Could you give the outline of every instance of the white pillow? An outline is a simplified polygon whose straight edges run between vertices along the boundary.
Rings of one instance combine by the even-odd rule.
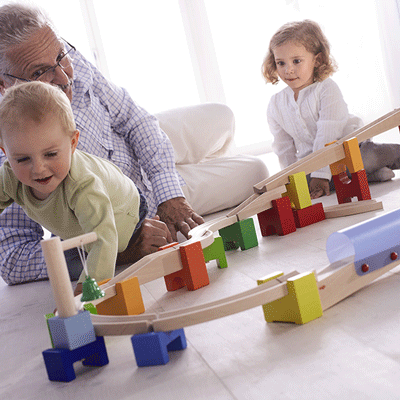
[[[211,159],[229,155],[233,149],[234,130],[235,126],[233,111],[225,105],[213,103],[208,103],[199,105],[180,108],[167,111],[155,114],[159,121],[160,127],[167,135],[171,141],[175,152],[175,160],[176,164],[194,164]]]

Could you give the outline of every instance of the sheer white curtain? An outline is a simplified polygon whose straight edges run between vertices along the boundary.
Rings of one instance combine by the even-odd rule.
[[[281,82],[277,86],[265,85],[260,73],[260,66],[272,35],[282,24],[293,20],[312,19],[319,23],[331,44],[332,53],[339,66],[338,72],[333,75],[333,79],[339,84],[351,113],[358,115],[367,123],[392,110],[396,105],[391,98],[400,96],[399,86],[400,74],[396,74],[396,82],[386,78],[394,75],[387,68],[389,60],[392,70],[397,66],[398,57],[391,58],[394,53],[400,54],[400,47],[393,37],[400,38],[400,31],[398,13],[393,10],[396,0],[340,0],[330,1],[300,0],[271,1],[267,0],[248,0],[244,3],[225,0],[204,0],[214,42],[227,103],[233,110],[237,119],[236,141],[239,146],[254,142],[260,142],[269,137],[265,113],[271,95],[285,87]],[[389,54],[385,52],[379,36],[383,29],[390,36],[386,41],[397,50],[391,49]],[[378,16],[383,13],[385,18],[396,19],[386,24]],[[376,141],[387,141],[388,136],[380,135]],[[395,132],[394,140],[398,141],[399,135]],[[394,89],[396,94],[389,95]],[[377,16],[377,7],[381,12]]]
[[[66,40],[79,48],[79,49],[90,61],[95,62],[93,54],[91,51],[86,29],[87,22],[82,15],[80,4],[80,0],[68,0],[68,6],[64,5],[60,6],[59,2],[52,0],[33,0],[35,1],[25,0],[12,1],[8,0],[0,0],[0,6],[11,3],[21,3],[31,5],[36,5],[43,9],[49,16],[58,30],[60,35]]]
[[[384,64],[387,77],[389,94],[393,108],[397,108],[400,107],[400,72],[399,68],[400,60],[400,0],[376,0],[376,9],[380,27],[380,34],[382,45]]]
[[[316,3],[312,0],[298,0],[302,17],[313,19],[321,25],[331,45],[332,54],[338,63],[339,71],[333,75],[333,79],[339,84],[350,111],[360,116],[366,124],[390,111],[395,107],[390,97],[390,74],[386,68],[388,56],[384,49],[381,34],[384,26],[377,10],[381,9],[379,3],[386,5],[395,0],[339,0]],[[376,141],[399,140],[398,131],[376,136]]]
[[[282,83],[275,86],[265,84],[261,74],[261,64],[272,35],[285,22],[310,18],[321,25],[331,44],[333,54],[339,65],[339,70],[333,77],[340,87],[351,112],[360,116],[367,123],[400,106],[400,74],[397,69],[400,52],[400,21],[397,0],[340,0],[320,2],[313,0],[249,0],[245,2],[228,0],[142,0],[102,2],[91,0],[70,0],[67,7],[61,7],[53,0],[36,0],[35,3],[46,9],[64,37],[73,44],[117,84],[126,88],[138,103],[153,113],[172,108],[212,101],[223,101],[234,110],[236,121],[236,144],[248,151],[261,153],[266,150],[265,142],[271,140],[266,119],[266,109],[271,95],[285,87]],[[381,134],[376,140],[385,140]],[[0,4],[9,2],[0,0]]]

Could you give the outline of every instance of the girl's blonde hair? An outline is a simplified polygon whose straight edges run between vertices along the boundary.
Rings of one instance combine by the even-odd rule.
[[[262,64],[262,73],[267,83],[276,84],[279,80],[273,50],[277,47],[286,43],[290,42],[304,46],[307,51],[315,55],[319,54],[319,64],[314,71],[314,81],[322,81],[334,73],[337,69],[336,63],[330,54],[330,46],[328,41],[320,27],[316,22],[309,20],[303,20],[305,21],[291,22],[284,25],[274,34],[270,41],[268,52]]]
[[[39,123],[45,120],[49,115],[53,115],[60,123],[65,130],[67,134],[71,134],[76,130],[76,126],[70,102],[68,98],[60,88],[49,84],[38,81],[32,81],[32,82],[16,84],[6,90],[3,98],[0,103],[0,146],[2,143],[2,136],[9,127],[22,126],[24,121],[31,120]]]

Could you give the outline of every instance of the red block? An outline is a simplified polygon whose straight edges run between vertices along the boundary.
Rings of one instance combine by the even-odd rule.
[[[258,214],[257,215],[262,235],[263,236],[269,236],[275,234],[281,235],[285,235],[296,231],[296,227],[289,197],[287,196],[272,201],[273,207]]]
[[[293,212],[296,228],[301,228],[323,220],[325,219],[325,215],[322,203],[317,203],[313,205],[299,210],[293,209]]]
[[[371,196],[365,170],[361,170],[352,174],[350,180],[345,172],[337,175],[333,175],[333,179],[337,196],[338,202],[340,204],[351,202],[353,197],[357,197],[359,201],[363,200],[367,200],[371,199]]]
[[[179,248],[181,254],[181,258],[183,269],[168,275],[164,277],[166,285],[168,291],[173,291],[186,286],[189,291],[197,290],[198,289],[209,284],[209,279],[205,261],[202,247],[200,242],[197,242],[183,245]]]

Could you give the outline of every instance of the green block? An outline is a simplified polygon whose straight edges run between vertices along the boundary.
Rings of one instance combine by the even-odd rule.
[[[55,317],[55,314],[53,313],[47,313],[49,314],[45,314],[45,317],[47,325],[50,338],[52,347],[54,348],[54,344],[53,342],[51,333],[48,321],[49,319]]]
[[[84,309],[88,311],[92,314],[97,314],[95,315],[99,314],[97,312],[97,308],[91,303],[85,303],[83,307]]]
[[[239,247],[238,239],[236,234],[237,230],[237,222],[232,225],[226,227],[219,230],[220,237],[222,238],[225,251],[238,249]]]
[[[215,237],[213,243],[209,246],[203,249],[204,258],[206,263],[212,260],[217,260],[218,267],[221,268],[227,268],[228,266],[226,258],[226,256],[224,248],[223,239],[220,237]]]
[[[256,233],[253,219],[251,218],[245,220],[239,221],[234,224],[219,230],[219,233],[223,240],[225,251],[235,249],[239,247],[243,250],[246,250],[258,246],[258,241]]]

